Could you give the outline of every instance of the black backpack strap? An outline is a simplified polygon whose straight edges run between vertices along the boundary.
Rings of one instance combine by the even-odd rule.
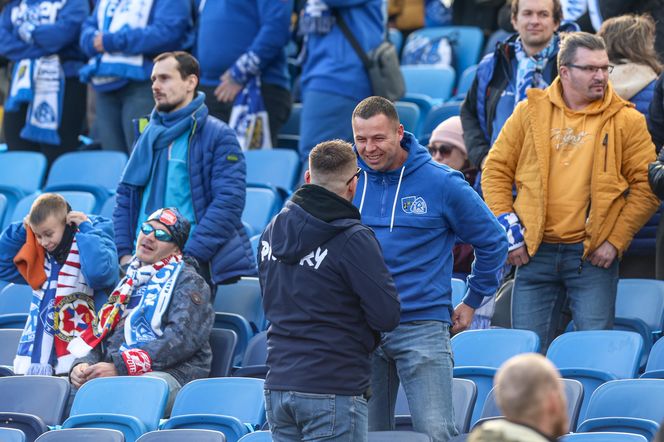
[[[333,9],[333,14],[340,29],[359,57],[363,64],[367,69],[371,66],[371,62],[359,43],[353,34],[337,9]]]

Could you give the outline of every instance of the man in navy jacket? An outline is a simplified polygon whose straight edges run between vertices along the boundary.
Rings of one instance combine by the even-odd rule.
[[[234,132],[224,123],[208,115],[203,93],[196,91],[199,75],[199,65],[194,57],[184,52],[160,54],[155,60],[152,75],[152,88],[156,104],[149,121],[137,141],[118,187],[116,205],[113,217],[116,243],[121,264],[128,262],[134,250],[138,228],[157,207],[176,207],[192,223],[192,232],[183,250],[184,254],[196,258],[209,282],[220,285],[246,275],[255,275],[255,260],[248,237],[241,221],[246,191],[244,158]]]
[[[270,428],[275,441],[309,440],[366,441],[368,436],[367,402],[370,379],[370,355],[380,341],[380,332],[394,329],[399,322],[400,304],[394,283],[385,265],[379,245],[371,229],[361,224],[359,211],[351,203],[357,184],[357,160],[351,145],[340,140],[319,143],[310,153],[310,170],[305,173],[306,184],[299,189],[266,229],[261,238],[259,271],[266,315],[271,324],[268,333],[268,372],[265,384],[266,406]]]

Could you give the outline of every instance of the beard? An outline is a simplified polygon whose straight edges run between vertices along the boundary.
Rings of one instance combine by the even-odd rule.
[[[174,110],[177,106],[179,104],[175,103],[160,103],[162,104],[157,104],[156,107],[157,111],[165,113],[169,113]]]

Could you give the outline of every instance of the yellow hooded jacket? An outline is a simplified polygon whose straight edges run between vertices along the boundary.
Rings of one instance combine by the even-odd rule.
[[[590,207],[585,225],[584,258],[607,240],[622,254],[626,250],[634,235],[647,221],[657,209],[659,201],[649,188],[647,173],[648,163],[655,160],[655,149],[647,129],[645,118],[628,102],[620,98],[609,83],[606,92],[610,98],[603,108],[599,132],[595,134],[593,161],[590,188]],[[482,187],[486,203],[496,216],[513,212],[517,215],[524,229],[524,238],[530,257],[536,253],[544,235],[549,181],[552,115],[555,111],[554,102],[562,102],[560,78],[556,78],[545,90],[529,89],[525,100],[520,103],[507,121],[487,157],[482,173]],[[512,185],[516,183],[517,197],[513,200]]]

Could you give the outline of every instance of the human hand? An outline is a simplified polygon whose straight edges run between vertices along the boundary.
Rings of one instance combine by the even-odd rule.
[[[87,381],[87,376],[86,378],[85,372],[90,365],[86,363],[82,363],[75,366],[72,370],[70,374],[70,381],[74,387],[79,388]]]
[[[451,334],[453,335],[462,331],[466,330],[471,324],[474,314],[475,309],[467,305],[462,302],[456,307],[452,316],[452,325]]]
[[[18,31],[19,36],[25,43],[32,44],[33,42],[32,34],[35,29],[35,25],[27,21],[25,21],[19,26]]]
[[[508,253],[508,257],[507,260],[510,265],[517,266],[526,265],[529,261],[529,257],[526,246],[522,246],[516,249],[515,249]]]
[[[104,53],[105,51],[103,44],[103,35],[100,31],[94,36],[93,45],[96,51],[100,53]]]
[[[214,92],[215,96],[219,102],[233,102],[238,94],[244,87],[242,84],[235,82],[228,71],[220,77],[221,83],[217,87]]]
[[[66,219],[66,223],[69,224],[75,224],[76,226],[80,226],[80,224],[84,222],[89,221],[89,218],[84,213],[76,211],[69,211],[71,212],[67,213]]]
[[[617,256],[618,252],[616,248],[612,244],[607,241],[604,241],[589,257],[591,264],[595,266],[605,268],[609,268]]]
[[[103,377],[107,377],[118,376],[118,374],[114,364],[105,362],[99,362],[88,367],[85,371],[85,375],[87,380]]]

